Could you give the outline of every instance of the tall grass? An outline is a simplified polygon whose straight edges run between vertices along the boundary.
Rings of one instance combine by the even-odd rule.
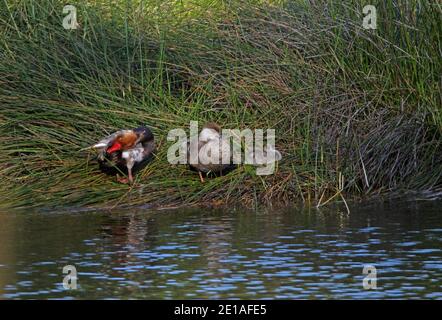
[[[430,190],[440,187],[442,171],[441,54],[441,4],[424,1],[377,1],[378,27],[375,31],[362,29],[362,1],[256,1],[164,1],[118,0],[84,1],[77,5],[80,27],[76,30],[62,29],[64,1],[1,0],[0,5],[0,176],[4,182],[0,187],[1,205],[7,207],[56,206],[86,206],[216,204],[240,203],[249,206],[265,203],[286,203],[302,201],[318,205],[352,196],[363,196],[405,190]],[[197,176],[184,166],[172,166],[167,161],[167,132],[173,128],[187,128],[189,120],[216,121],[226,128],[276,128],[277,148],[284,154],[275,174],[270,176],[257,176],[253,168],[244,166],[226,176],[209,179],[202,185]],[[156,160],[139,174],[133,186],[122,185],[99,172],[92,153],[81,150],[115,129],[134,127],[142,123],[152,127],[159,146]]]

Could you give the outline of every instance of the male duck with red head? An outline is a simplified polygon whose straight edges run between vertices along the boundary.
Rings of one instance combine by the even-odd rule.
[[[152,158],[155,146],[154,136],[150,129],[145,126],[141,126],[132,130],[120,130],[101,140],[91,148],[98,149],[98,161],[100,169],[107,174],[117,175],[118,181],[124,183],[133,183],[133,174],[144,167]],[[128,179],[118,177],[119,172],[127,175]]]

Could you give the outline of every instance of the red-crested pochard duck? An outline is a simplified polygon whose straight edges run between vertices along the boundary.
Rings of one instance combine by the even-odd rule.
[[[102,139],[91,148],[98,150],[98,161],[100,170],[107,174],[116,175],[119,182],[126,183],[133,183],[133,175],[142,168],[152,159],[155,146],[154,136],[150,129],[144,126],[131,130],[120,130]],[[125,174],[128,178],[120,177],[118,174]]]

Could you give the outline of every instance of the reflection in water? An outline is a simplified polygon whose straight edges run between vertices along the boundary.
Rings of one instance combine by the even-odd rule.
[[[351,214],[339,209],[304,209],[266,210],[255,212],[187,209],[164,211],[144,211],[55,213],[0,213],[0,298],[259,298],[442,298],[442,253],[442,217],[439,212],[440,202],[413,202],[404,204],[390,203],[354,206]],[[63,266],[70,264],[77,266],[79,290],[66,292],[61,286]],[[378,290],[368,291],[362,288],[364,264],[374,264],[378,270]]]
[[[106,242],[110,242],[115,247],[120,249],[109,253],[112,257],[109,264],[104,266],[106,272],[103,274],[109,274],[112,279],[124,279],[132,285],[127,286],[127,290],[131,295],[139,293],[139,287],[138,274],[133,272],[128,272],[132,266],[136,266],[138,259],[136,253],[143,252],[146,248],[147,244],[154,245],[155,241],[154,235],[157,234],[156,225],[150,217],[140,216],[134,212],[122,216],[114,215],[109,215],[100,227],[102,237]],[[116,265],[120,267],[111,267]],[[103,253],[108,254],[105,250]]]
[[[230,245],[232,241],[232,225],[231,220],[221,220],[212,218],[206,220],[207,223],[201,225],[201,249],[202,255],[207,259],[207,272],[211,274],[214,278],[220,278],[223,276],[222,267],[223,265],[221,261],[228,258],[230,254]]]
[[[14,254],[14,252],[16,249],[14,245],[15,241],[15,230],[16,228],[14,224],[15,219],[6,215],[0,215],[0,297],[7,293],[3,290],[11,281],[14,282],[16,281],[15,274],[14,270],[7,267],[6,262],[12,264],[16,264],[16,260]]]

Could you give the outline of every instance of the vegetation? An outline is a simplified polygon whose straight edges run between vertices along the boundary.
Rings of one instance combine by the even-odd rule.
[[[119,0],[83,1],[77,5],[79,28],[66,31],[62,26],[64,1],[1,0],[0,6],[0,177],[3,182],[0,188],[1,207],[43,207],[140,205],[167,206],[197,204],[231,204],[237,202],[249,206],[265,203],[287,204],[300,201],[320,205],[350,197],[370,196],[407,190],[434,190],[442,185],[441,33],[441,4],[436,1],[372,1],[377,9],[377,30],[362,28],[364,1],[316,1],[312,0],[262,1],[220,1],[216,0],[182,1]],[[172,166],[166,160],[168,130],[175,128],[188,128],[189,120],[216,121],[226,128],[276,128],[277,148],[283,156],[274,175],[257,177],[254,168],[243,166],[225,176],[206,180],[204,184],[185,166]],[[149,125],[156,136],[159,148],[154,162],[138,174],[134,186],[120,185],[116,180],[99,172],[92,153],[84,149],[105,135],[121,128],[132,128],[142,123]]]

